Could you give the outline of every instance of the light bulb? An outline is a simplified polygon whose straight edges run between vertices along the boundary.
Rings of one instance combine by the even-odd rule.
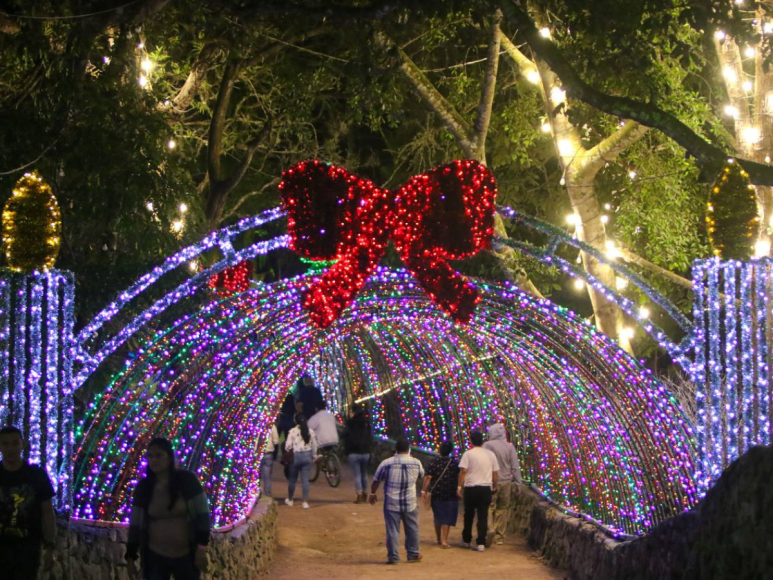
[[[170,223],[170,228],[172,232],[177,233],[181,232],[184,228],[184,222],[181,220],[175,220]]]
[[[628,174],[630,179],[635,179],[637,175],[637,174],[635,171],[631,170]]]
[[[565,91],[559,87],[554,87],[551,89],[550,96],[551,100],[556,104],[559,104],[565,101],[566,97]]]
[[[154,205],[152,201],[149,201],[145,204],[148,211],[154,211]]]
[[[526,74],[526,79],[530,82],[534,84],[538,84],[540,81],[540,76],[538,71],[531,69],[533,70],[529,70]]]
[[[744,52],[745,56],[749,58],[753,58],[755,56],[756,52],[754,47],[750,46],[748,46],[745,50]]]
[[[193,272],[199,271],[198,270],[199,266],[198,262],[194,260],[195,261],[191,261],[188,263],[189,269]]]
[[[187,204],[183,203],[182,202],[179,206],[179,210],[181,213],[185,213],[188,211],[188,207]]]
[[[770,163],[771,161],[771,157],[768,155],[766,155],[764,159],[765,163]]]
[[[629,327],[626,327],[621,330],[621,336],[629,340],[633,339],[635,335],[635,332],[633,328]]]
[[[137,46],[139,50],[144,48],[144,44],[145,43],[141,42],[140,43],[139,42]]]
[[[546,27],[544,27],[540,29],[539,34],[544,38],[550,38],[551,34],[549,29]]]
[[[148,85],[148,80],[146,76],[144,75],[140,75],[138,79],[138,82],[140,86],[144,88]]]
[[[724,108],[724,113],[728,116],[737,119],[739,115],[739,111],[735,106],[731,105],[726,105]]]
[[[605,210],[611,210],[611,204],[607,203],[605,203],[603,207],[604,207]]]
[[[753,84],[751,81],[747,80],[742,83],[742,88],[747,92],[751,92],[753,89]]]
[[[147,73],[149,73],[152,69],[154,65],[153,64],[148,58],[145,58],[141,63],[141,69]]]
[[[603,214],[600,216],[600,220],[602,224],[607,224],[609,221],[609,216],[605,214]]]
[[[648,307],[644,306],[640,306],[639,309],[639,318],[644,319],[648,319],[650,315],[650,311]]]
[[[758,143],[761,139],[761,132],[759,128],[753,126],[749,126],[744,128],[741,132],[741,136],[742,140],[748,144],[754,144]]]
[[[549,122],[545,122],[541,125],[541,129],[543,133],[550,133],[551,131],[551,126]]]
[[[170,139],[167,144],[168,148],[170,149],[174,149],[176,146],[176,142],[172,139]]]
[[[760,258],[767,257],[770,255],[771,247],[771,242],[768,240],[759,240],[754,244],[755,257]]]
[[[728,66],[723,68],[723,75],[725,79],[729,82],[736,82],[738,79],[736,71],[732,68]]]
[[[714,36],[717,40],[724,40],[726,37],[726,33],[722,30],[719,30],[715,31]]]
[[[621,254],[616,246],[614,241],[610,240],[606,240],[605,245],[605,254],[610,260],[614,260],[620,257]]]
[[[582,222],[579,215],[575,213],[571,213],[566,215],[566,223],[573,226],[578,224]]]
[[[584,281],[578,278],[574,280],[573,284],[575,289],[577,290],[581,290],[583,289],[585,285]]]
[[[109,56],[104,56],[103,58],[103,62],[106,64],[110,64],[111,60],[111,57]]]
[[[768,34],[773,33],[773,22],[768,21],[770,22],[765,22],[763,25],[763,33]]]
[[[559,139],[558,144],[559,153],[563,156],[571,156],[575,153],[575,149],[573,144],[571,140],[567,139]]]

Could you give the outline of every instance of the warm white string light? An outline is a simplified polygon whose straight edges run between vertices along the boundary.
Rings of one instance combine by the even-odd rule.
[[[550,38],[551,36],[550,30],[546,27],[544,27],[540,29],[539,34],[544,38]]]
[[[552,103],[559,104],[565,101],[566,97],[565,91],[559,87],[553,87],[550,92],[550,96]]]
[[[738,79],[736,71],[731,67],[727,66],[723,68],[723,75],[725,79],[729,82],[736,82]]]
[[[734,118],[732,119],[736,119],[739,117],[740,113],[738,109],[735,106],[731,105],[726,105],[724,108],[724,113],[728,116]]]
[[[541,125],[541,129],[543,133],[550,133],[552,129],[550,123],[546,121]]]
[[[530,69],[526,74],[526,79],[530,82],[534,84],[538,84],[540,81],[540,76],[538,71],[533,69]]]

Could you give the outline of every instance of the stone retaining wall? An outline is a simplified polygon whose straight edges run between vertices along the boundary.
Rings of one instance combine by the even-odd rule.
[[[77,580],[128,580],[128,573],[124,558],[128,530],[124,527],[108,527],[92,524],[59,522],[59,529],[52,563],[44,560],[38,580],[61,580],[71,578]],[[214,580],[250,580],[258,577],[267,570],[278,545],[276,503],[269,499],[260,499],[248,518],[231,530],[213,533],[209,546],[210,571],[204,577]]]

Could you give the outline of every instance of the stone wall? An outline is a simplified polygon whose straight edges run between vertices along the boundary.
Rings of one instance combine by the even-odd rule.
[[[79,580],[128,580],[128,573],[124,559],[127,537],[127,528],[69,522],[59,522],[59,531],[53,557],[44,562],[38,580],[61,580],[67,578]],[[257,577],[267,570],[278,545],[276,503],[269,499],[261,499],[256,505],[248,519],[232,529],[212,533],[209,550],[210,570],[206,578],[216,580],[249,580]]]
[[[611,539],[590,523],[562,513],[531,490],[523,487],[511,521],[512,530],[527,537],[530,546],[544,557],[549,564],[565,569],[571,578],[578,580],[653,580],[658,579],[709,580],[713,579],[754,580],[773,577],[773,450],[769,447],[753,448],[729,467],[699,505],[694,509],[662,522],[649,535],[623,542]]]

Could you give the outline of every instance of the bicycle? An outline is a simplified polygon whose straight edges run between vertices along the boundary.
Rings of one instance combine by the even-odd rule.
[[[320,457],[314,464],[313,472],[310,478],[310,482],[316,482],[321,470],[324,474],[327,481],[330,486],[335,488],[340,484],[341,478],[341,463],[339,458],[335,452],[336,446],[330,446],[322,449]]]

